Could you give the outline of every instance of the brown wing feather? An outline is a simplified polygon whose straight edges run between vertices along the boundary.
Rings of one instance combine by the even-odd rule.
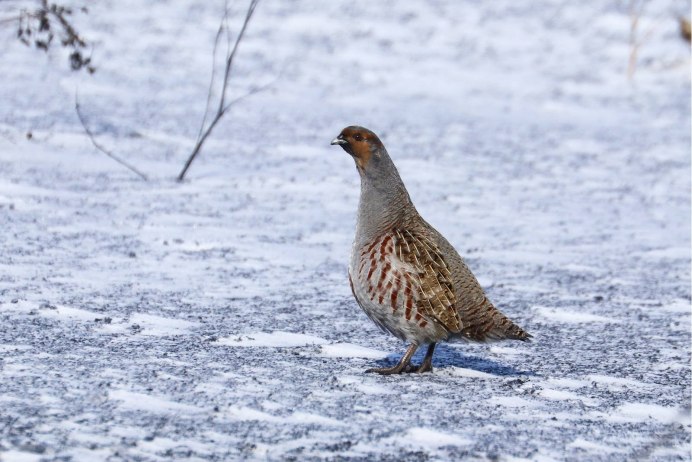
[[[399,241],[403,241],[397,253],[402,252],[404,261],[426,268],[420,279],[423,296],[420,302],[420,312],[439,321],[449,331],[469,340],[480,341],[507,339],[527,340],[532,336],[518,326],[492,304],[472,272],[451,245],[430,226],[430,233],[414,232],[408,230],[396,232]]]
[[[459,296],[457,300],[456,307],[463,324],[461,331],[461,336],[471,340],[480,341],[498,340],[507,338],[521,340],[527,340],[531,336],[496,308],[489,300],[477,280],[463,260],[459,259],[454,279],[457,283]]]
[[[413,291],[414,302],[417,312],[429,318],[434,319],[451,332],[456,333],[460,331],[462,326],[455,306],[457,302],[450,270],[435,243],[420,234],[405,229],[403,230],[395,230],[394,253],[401,260],[416,269],[416,274],[412,274],[412,280],[415,287]]]

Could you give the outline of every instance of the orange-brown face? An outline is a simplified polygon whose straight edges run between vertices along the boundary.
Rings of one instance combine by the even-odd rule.
[[[343,129],[338,137],[331,141],[331,145],[339,145],[348,153],[353,157],[356,163],[357,167],[361,170],[365,169],[375,151],[383,146],[378,137],[371,131],[365,128],[357,126],[350,126]]]

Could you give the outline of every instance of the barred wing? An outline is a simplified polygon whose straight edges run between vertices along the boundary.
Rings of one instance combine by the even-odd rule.
[[[425,317],[434,319],[452,333],[460,332],[462,326],[456,308],[457,298],[454,290],[451,272],[438,247],[435,243],[419,233],[405,229],[401,230],[395,229],[393,242],[394,257],[403,262],[408,270],[405,274],[405,292],[408,297],[406,301],[406,318],[410,319],[412,308]]]

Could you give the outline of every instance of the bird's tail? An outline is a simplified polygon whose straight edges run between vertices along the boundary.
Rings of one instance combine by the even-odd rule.
[[[507,339],[529,341],[533,336],[516,324],[496,308],[486,299],[485,305],[473,322],[463,327],[461,331],[461,336],[470,340],[484,342]]]

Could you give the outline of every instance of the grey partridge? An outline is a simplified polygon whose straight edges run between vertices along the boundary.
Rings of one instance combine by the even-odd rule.
[[[432,358],[436,343],[461,339],[478,342],[506,339],[527,340],[532,336],[511,321],[490,302],[476,278],[450,243],[420,216],[413,204],[395,166],[382,143],[375,133],[363,127],[349,125],[330,144],[340,146],[353,157],[361,180],[361,190],[357,218],[356,233],[349,266],[349,280],[354,297],[369,318],[383,330],[410,344],[400,361],[394,367],[370,369],[366,371],[384,374],[432,371]],[[419,346],[429,344],[423,363],[417,367],[411,366],[411,359]]]

